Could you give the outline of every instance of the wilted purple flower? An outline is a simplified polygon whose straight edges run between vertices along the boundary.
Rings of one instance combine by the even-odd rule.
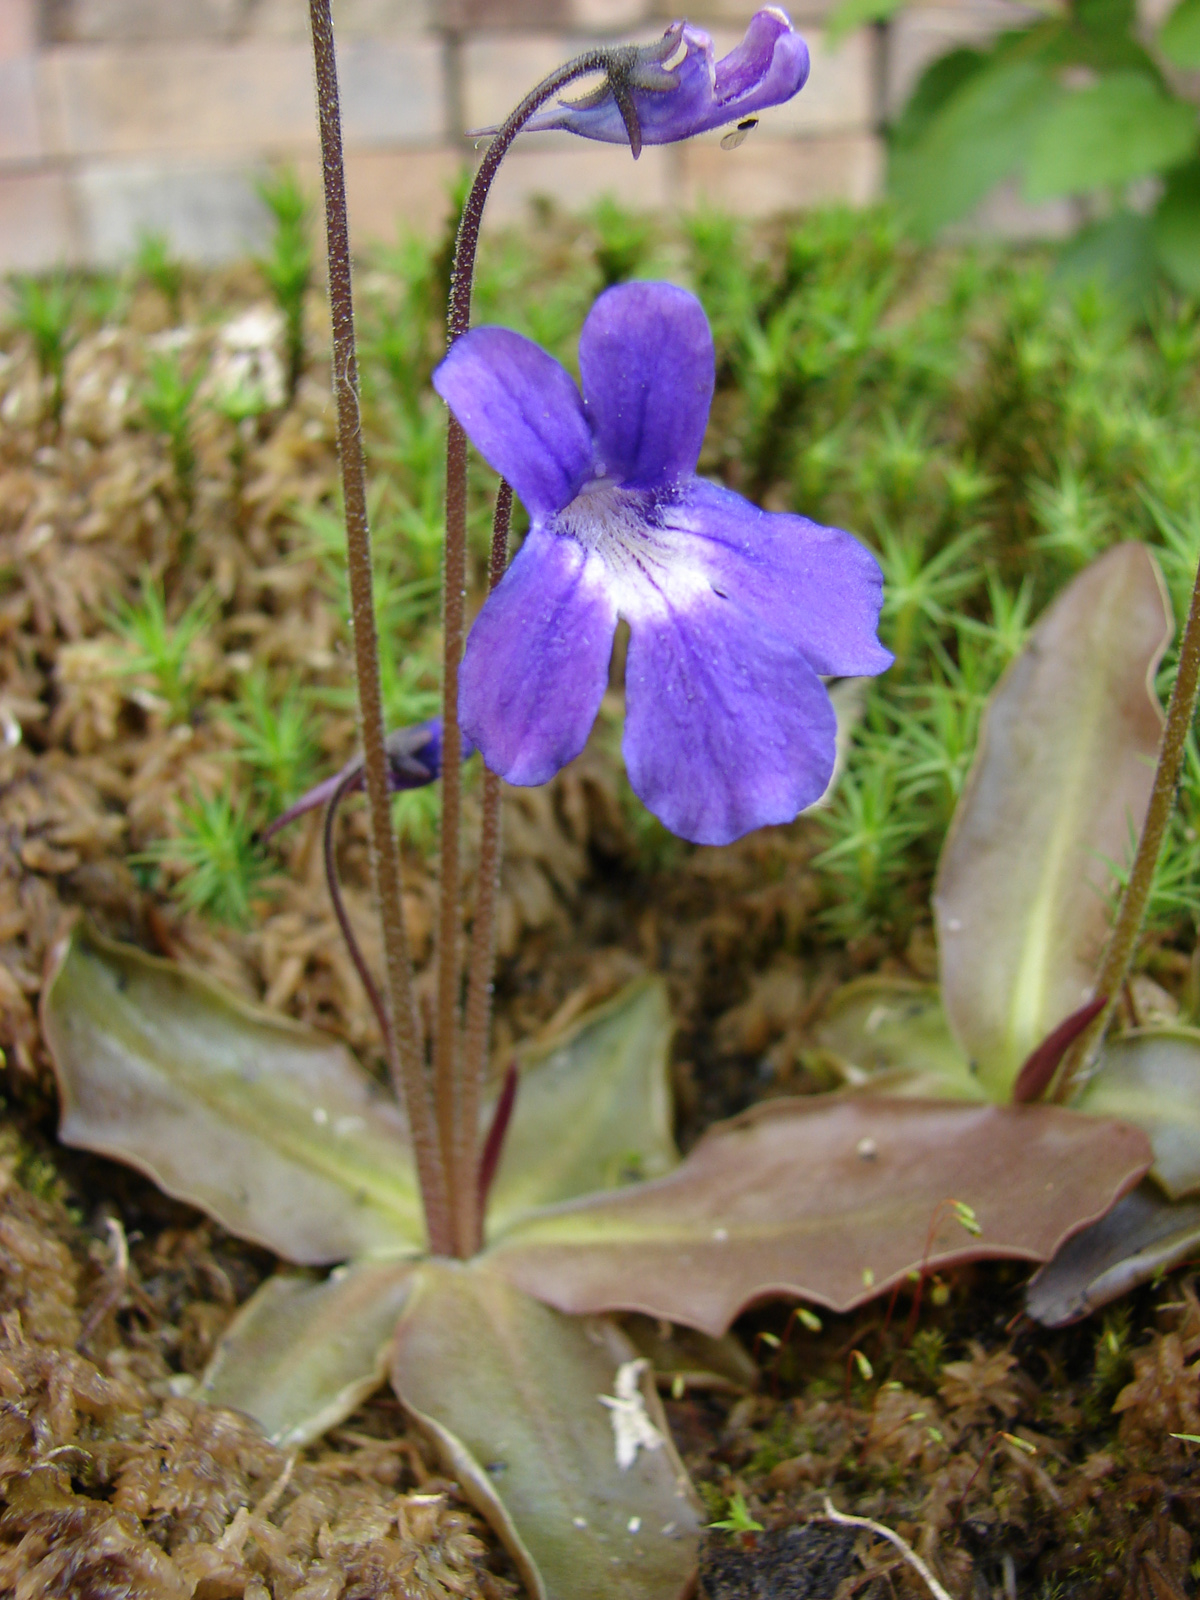
[[[520,786],[542,784],[582,750],[606,689],[612,640],[619,617],[630,622],[624,752],[632,788],[671,830],[696,843],[723,844],[760,825],[787,822],[824,792],[834,767],[836,722],[821,675],[877,674],[892,660],[874,637],[883,587],[878,563],[852,536],[793,515],[768,513],[695,475],[714,384],[714,343],[696,297],[667,283],[628,283],[602,293],[585,322],[579,348],[583,395],[561,365],[531,341],[503,327],[477,327],[458,340],[433,376],[437,388],[488,463],[511,483],[531,514],[531,532],[472,628],[462,666],[460,712],[463,727],[491,769]]]
[[[423,723],[394,730],[386,736],[385,747],[388,763],[389,790],[394,793],[428,785],[439,778],[442,752],[442,722],[439,716]],[[346,778],[355,777],[347,792],[356,792],[364,787],[364,762],[360,753],[339,771],[311,789],[263,830],[262,837],[267,839],[300,816],[325,805]],[[465,760],[473,751],[473,747],[464,737],[462,754]]]
[[[671,143],[748,117],[760,110],[789,100],[802,88],[809,74],[809,51],[783,10],[771,6],[755,13],[739,46],[717,63],[712,40],[707,32],[682,20],[671,23],[660,43],[640,53],[646,57],[640,73],[635,69],[629,80],[643,144]],[[532,116],[523,131],[563,130],[610,143],[629,143],[628,129],[609,83],[575,102],[563,101]]]

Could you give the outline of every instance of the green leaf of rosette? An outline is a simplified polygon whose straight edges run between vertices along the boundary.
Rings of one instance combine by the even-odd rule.
[[[385,1380],[391,1342],[417,1268],[411,1261],[362,1261],[338,1268],[324,1280],[307,1273],[281,1272],[266,1281],[244,1305],[224,1333],[195,1395],[208,1404],[230,1407],[251,1416],[271,1441],[284,1448],[303,1447],[343,1420]]]
[[[673,1137],[668,1055],[673,1026],[662,980],[646,978],[630,985],[549,1042],[527,1049],[522,1055],[520,1084],[510,1130],[488,1208],[488,1230],[492,1235],[540,1206],[642,1179],[660,1176],[679,1162]]]
[[[633,1365],[637,1353],[619,1329],[604,1319],[567,1317],[523,1293],[489,1270],[486,1258],[470,1265],[434,1260],[421,1267],[398,1328],[391,1360],[392,1384],[470,1498],[503,1539],[530,1594],[541,1600],[680,1600],[691,1589],[696,1562],[701,1518],[685,1472],[670,1441],[653,1386]],[[652,1429],[651,1441],[623,1465],[616,1455],[623,1387],[633,1398],[624,1402],[630,1424]]]
[[[870,976],[850,981],[835,992],[826,1006],[816,1031],[817,1043],[839,1063],[849,1082],[865,1091],[912,1096],[980,1101],[987,1099],[965,1053],[951,1031],[937,986],[884,976]]]
[[[81,924],[61,951],[42,1000],[42,1023],[62,1095],[61,1139],[140,1168],[169,1194],[198,1206],[238,1236],[260,1243],[300,1265],[321,1265],[368,1254],[413,1255],[424,1250],[423,1229],[406,1122],[398,1108],[337,1041],[246,1004],[194,972],[107,939]]]
[[[1193,1256],[1200,1245],[1200,1201],[1191,1199],[1173,1202],[1165,1198],[1153,1183],[1146,1181],[1123,1197],[1106,1215],[1071,1238],[1029,1283],[1025,1306],[1031,1317],[1047,1326],[1060,1326],[1080,1319]]]
[[[1045,612],[988,701],[976,755],[939,862],[934,903],[946,1014],[988,1097],[1007,1101],[1018,1071],[1032,1050],[1089,997],[1108,932],[1114,863],[1125,859],[1147,808],[1162,720],[1152,678],[1173,629],[1170,607],[1156,562],[1145,546],[1127,542],[1108,551],[1080,573]]]
[[[1144,1029],[1107,1040],[1094,1073],[1073,1100],[1075,1108],[1097,1116],[1116,1117],[1140,1126],[1149,1135],[1155,1155],[1150,1174],[1172,1200],[1200,1192],[1200,1030],[1180,1026],[1172,1029]]]

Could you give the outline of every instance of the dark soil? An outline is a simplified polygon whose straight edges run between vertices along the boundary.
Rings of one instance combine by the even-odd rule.
[[[146,871],[137,856],[176,827],[180,798],[228,785],[234,753],[221,708],[236,699],[246,658],[319,692],[347,686],[344,630],[320,564],[297,532],[293,508],[330,497],[334,476],[331,409],[319,371],[304,381],[295,407],[264,422],[235,474],[224,422],[200,413],[196,504],[184,515],[164,442],[138,425],[129,391],[164,312],[145,292],[119,330],[89,335],[70,357],[62,428],[51,424],[30,352],[16,339],[0,378],[0,822],[0,1024],[7,1112],[0,1162],[0,1595],[98,1600],[362,1600],[512,1594],[516,1585],[491,1536],[433,1468],[391,1397],[382,1393],[320,1444],[286,1457],[243,1420],[187,1398],[225,1323],[275,1263],[123,1168],[56,1146],[54,1084],[35,1015],[46,962],[55,942],[82,911],[112,934],[195,964],[243,993],[338,1033],[375,1066],[380,1042],[329,913],[313,823],[285,837],[245,929],[181,909],[168,872]],[[956,1596],[1190,1596],[1200,1519],[1200,1447],[1172,1435],[1200,1433],[1200,1306],[1186,1275],[1146,1291],[1100,1322],[1049,1334],[1021,1317],[1021,1272],[993,1265],[931,1282],[918,1309],[907,1298],[811,1329],[769,1306],[738,1325],[763,1368],[756,1393],[689,1392],[667,1402],[676,1437],[716,1521],[740,1492],[763,1533],[707,1536],[701,1583],[710,1600],[924,1594],[893,1548],[865,1532],[812,1523],[826,1497],[901,1534]],[[679,1024],[674,1065],[681,1142],[759,1097],[819,1088],[805,1055],[814,1018],[838,983],[866,969],[931,976],[931,941],[922,929],[903,948],[830,949],[812,934],[811,826],[769,830],[727,850],[681,850],[646,832],[625,801],[608,721],[583,757],[546,790],[509,794],[496,1050],[561,1023],[646,968],[666,975]],[[173,717],[144,675],[130,674],[110,615],[147,569],[162,581],[174,616],[207,585],[220,604],[190,663],[197,694],[186,718]],[[349,808],[339,860],[366,950],[378,956],[368,905],[364,820]],[[405,858],[408,913],[421,973],[428,974],[434,886],[431,859],[414,845]],[[254,293],[236,275],[196,286],[190,337],[198,350],[215,344],[215,309]],[[336,706],[319,718],[322,773],[349,757],[354,719]]]

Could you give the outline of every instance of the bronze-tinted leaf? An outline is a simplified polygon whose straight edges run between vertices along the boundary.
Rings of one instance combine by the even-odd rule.
[[[436,1443],[467,1495],[502,1537],[528,1589],[538,1600],[675,1600],[688,1591],[695,1570],[700,1517],[684,1470],[670,1442],[652,1383],[625,1365],[624,1380],[637,1383],[634,1406],[659,1434],[656,1448],[640,1448],[629,1466],[617,1465],[614,1411],[601,1397],[618,1398],[619,1369],[637,1354],[619,1329],[606,1320],[565,1318],[494,1276],[483,1261],[468,1265],[433,1260],[418,1269],[414,1290],[399,1325],[391,1363],[394,1389]]]
[[[1155,1156],[1151,1174],[1173,1200],[1200,1190],[1200,1030],[1180,1027],[1137,1032],[1106,1042],[1095,1073],[1072,1102],[1076,1108],[1095,1115],[1121,1118],[1140,1126],[1149,1135]]]
[[[267,1280],[239,1312],[225,1332],[199,1386],[198,1397],[207,1403],[234,1408],[251,1416],[274,1443],[284,1447],[302,1447],[345,1418],[385,1380],[390,1345],[416,1269],[411,1262],[355,1262],[320,1280],[307,1273],[280,1273]]]
[[[405,1122],[400,1112],[336,1041],[245,1004],[177,965],[102,938],[81,925],[61,954],[43,997],[42,1021],[62,1095],[61,1139],[137,1166],[169,1193],[202,1208],[232,1231],[303,1265],[326,1264],[369,1253],[412,1254],[422,1249],[424,1232]]]
[[[1035,1046],[1089,997],[1109,924],[1107,900],[1113,876],[1106,862],[1124,860],[1147,807],[1163,716],[1153,691],[1153,674],[1172,632],[1171,612],[1158,567],[1146,547],[1131,543],[1112,548],[1081,573],[1046,612],[991,697],[972,769],[941,858],[934,900],[946,1011],[990,1098],[1006,1101],[1018,1070]]]
[[[1060,1326],[1080,1319],[1193,1255],[1200,1244],[1200,1200],[1167,1201],[1152,1182],[1145,1182],[1118,1202],[1106,1216],[1069,1239],[1050,1261],[1030,1282],[1025,1306],[1032,1317],[1046,1326]]]
[[[771,1295],[792,1295],[840,1310],[850,1309],[902,1279],[911,1270],[992,1256],[1046,1261],[1068,1235],[1098,1217],[1145,1172],[1151,1156],[1141,1130],[1052,1107],[980,1106],[853,1095],[769,1102],[709,1133],[671,1175],[635,1189],[560,1205],[517,1225],[493,1247],[488,1259],[513,1282],[566,1312],[637,1310],[719,1334],[750,1303]],[[982,1234],[971,1236],[955,1217],[954,1201],[972,1207]]]
[[[565,1034],[525,1054],[516,1106],[488,1210],[488,1232],[494,1235],[519,1217],[544,1205],[668,1172],[679,1160],[672,1134],[667,1060],[672,1027],[664,984],[658,979],[645,979],[629,985],[610,1001],[586,1013]]]
[[[886,1092],[922,1097],[949,1098],[981,1101],[986,1098],[961,1047],[950,1032],[937,986],[892,978],[871,976],[855,980],[838,989],[827,1006],[815,1034],[819,1044],[846,1065],[851,1083],[887,1076]]]

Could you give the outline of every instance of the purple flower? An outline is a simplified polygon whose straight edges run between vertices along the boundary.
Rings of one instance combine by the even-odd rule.
[[[420,724],[398,729],[386,735],[385,746],[388,763],[389,790],[393,793],[425,786],[436,781],[440,774],[442,747],[442,722],[439,716]],[[344,780],[354,777],[347,792],[356,792],[365,786],[364,760],[360,754],[347,763],[340,771],[311,789],[263,830],[261,837],[265,840],[301,816],[327,804]],[[464,736],[462,744],[463,758],[468,759],[474,748]]]
[[[503,327],[477,327],[455,342],[433,381],[484,458],[511,483],[531,515],[530,534],[472,628],[461,669],[461,724],[491,769],[518,786],[542,784],[582,750],[606,689],[613,636],[619,617],[629,622],[624,753],[632,788],[672,831],[696,843],[723,844],[763,824],[788,822],[823,793],[833,770],[836,723],[821,675],[876,674],[892,661],[874,637],[883,588],[878,562],[852,536],[793,515],[767,513],[695,474],[714,384],[714,352],[707,320],[696,297],[668,283],[623,284],[600,295],[585,322],[579,348],[583,395],[561,365],[531,341]]]
[[[809,74],[809,51],[783,10],[771,6],[755,13],[740,44],[719,62],[714,61],[713,41],[708,33],[681,20],[670,24],[660,45],[652,47],[641,70],[631,75],[630,86],[644,145],[670,143],[731,123],[792,98],[803,86]],[[576,102],[564,101],[531,117],[524,131],[563,129],[589,138],[616,143],[630,142],[625,122],[611,88],[607,85]]]

